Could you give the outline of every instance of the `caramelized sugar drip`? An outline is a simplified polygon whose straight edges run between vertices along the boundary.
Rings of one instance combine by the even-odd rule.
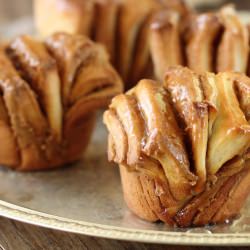
[[[167,71],[165,79],[164,86],[170,94],[173,106],[178,113],[188,137],[189,143],[192,149],[192,161],[194,165],[195,173],[199,178],[196,187],[196,192],[201,192],[204,188],[207,173],[206,168],[206,158],[208,135],[208,105],[203,95],[201,84],[202,78],[201,78],[190,70],[186,68],[178,67],[174,68],[171,68]]]
[[[182,43],[180,35],[181,32],[180,21],[181,16],[177,12],[171,11],[162,11],[156,16],[151,25],[150,43],[150,47],[151,53],[155,68],[155,75],[159,80],[163,76],[166,70],[169,66],[178,65],[184,65],[184,58],[182,54]]]
[[[212,13],[190,14],[185,20],[178,18],[179,13],[172,10],[171,11],[158,13],[155,17],[151,26],[150,37],[151,39],[150,46],[154,67],[155,74],[158,80],[163,80],[164,74],[168,66],[185,65],[191,69],[199,73],[206,71],[211,72],[233,71],[247,73],[247,68],[249,52],[249,32],[247,27],[240,20],[235,11],[233,6],[229,5],[224,7],[217,12]]]
[[[222,27],[218,17],[212,13],[204,13],[206,14],[195,15],[190,18],[190,23],[185,32],[187,32],[186,37],[186,46],[185,51],[187,59],[187,63],[188,67],[198,72],[202,72],[207,71],[214,72],[214,55],[216,52],[215,43],[221,31]]]
[[[117,25],[117,35],[118,39],[117,50],[117,62],[116,60],[118,70],[124,80],[128,84],[127,88],[132,86],[137,81],[146,73],[148,64],[150,60],[149,41],[149,29],[152,17],[155,13],[163,9],[173,9],[182,15],[187,12],[187,8],[181,1],[177,0],[172,1],[148,0],[143,0],[135,7],[135,2],[132,0],[124,0],[120,8]]]
[[[207,164],[210,173],[215,174],[221,167],[225,163],[236,156],[241,155],[247,150],[250,144],[250,127],[248,122],[244,113],[241,109],[234,87],[235,83],[234,78],[235,78],[233,73],[219,73],[216,77],[215,83],[217,92],[218,93],[216,105],[217,113],[216,117],[213,123],[212,132],[209,139],[208,149]]]
[[[246,118],[248,121],[249,124],[250,122],[250,79],[247,77],[241,74],[237,74],[235,72],[232,76],[234,81],[234,86],[240,105],[240,107],[244,113]]]
[[[122,88],[122,83],[119,76],[113,68],[108,62],[108,56],[103,47],[91,41],[87,38],[79,35],[69,36],[60,33],[50,36],[45,42],[48,49],[51,54],[58,62],[58,68],[61,75],[64,106],[67,111],[65,114],[66,119],[65,123],[65,127],[66,138],[68,132],[74,124],[76,124],[89,113],[89,108],[94,108],[96,109],[108,105],[110,98],[120,92]]]
[[[37,94],[39,99],[48,119],[51,129],[59,141],[61,140],[62,132],[62,112],[63,114],[61,103],[61,92],[60,81],[57,69],[56,61],[50,56],[46,49],[45,45],[41,42],[37,41],[26,35],[16,38],[9,46],[9,54],[13,61],[16,66],[23,76],[31,85]]]
[[[144,161],[152,160],[161,165],[168,181],[171,192],[176,200],[180,200],[187,199],[191,189],[196,181],[195,176],[189,171],[189,163],[181,132],[178,126],[174,115],[167,98],[165,90],[161,86],[154,82],[147,80],[143,80],[133,89],[126,95],[120,95],[114,98],[110,106],[110,110],[104,114],[104,120],[110,132],[111,141],[109,141],[111,149],[109,156],[110,159],[118,163],[132,166],[139,169],[144,166]]]
[[[0,137],[5,141],[0,149],[0,163],[21,170],[31,170],[56,167],[65,163],[77,160],[88,143],[90,132],[93,126],[95,110],[108,104],[111,97],[119,93],[122,89],[122,84],[118,75],[109,64],[108,57],[103,48],[84,37],[58,33],[48,38],[45,42],[39,41],[25,35],[16,38],[0,50],[0,59],[2,66],[0,70],[0,87],[1,91],[0,104]]]
[[[46,160],[46,156],[43,149],[46,143],[45,138],[48,128],[48,124],[41,110],[34,93],[26,82],[21,78],[9,59],[3,49],[1,48],[0,59],[2,65],[0,73],[0,84],[3,95],[4,106],[6,107],[7,117],[9,117],[9,130],[14,134],[13,141],[16,137],[16,147],[20,155],[20,159],[17,162],[21,169],[28,165],[32,166],[38,162],[43,165]]]
[[[249,102],[249,78],[239,73],[220,73],[216,75],[212,73],[199,74],[181,66],[168,68],[163,85],[150,80],[142,80],[135,87],[125,94],[114,97],[109,108],[104,114],[104,122],[109,130],[108,147],[108,154],[109,160],[118,163],[120,167],[125,198],[128,205],[138,216],[151,221],[162,220],[170,224],[176,224],[180,226],[201,225],[212,223],[219,223],[236,215],[243,204],[248,191],[244,190],[241,195],[238,186],[246,183],[250,175],[248,166],[250,161],[250,145]],[[232,199],[239,199],[237,207],[233,205]],[[225,209],[225,218],[221,209]]]
[[[222,35],[221,41],[218,48],[218,52],[216,68],[217,72],[230,71],[242,72],[246,72],[247,68],[249,49],[249,35],[247,27],[243,25],[237,16],[233,7],[229,5],[225,7],[220,10],[219,16],[224,27],[224,31]]]
[[[95,41],[103,44],[109,53],[113,65],[115,65],[123,79],[127,84],[126,88],[128,89],[143,76],[148,73],[148,69],[151,62],[150,58],[149,41],[150,24],[153,15],[157,12],[163,10],[174,10],[182,16],[187,15],[190,11],[182,0],[141,0],[137,3],[133,0],[90,0],[86,1],[78,0],[59,0],[55,1],[47,0],[36,0],[34,5],[35,19],[38,30],[43,36],[52,34],[54,32],[60,30],[75,34],[84,34],[90,37]],[[48,9],[52,11],[50,17],[45,19],[45,14]]]

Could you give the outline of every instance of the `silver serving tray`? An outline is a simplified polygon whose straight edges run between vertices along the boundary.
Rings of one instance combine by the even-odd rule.
[[[168,227],[162,223],[148,223],[139,219],[129,211],[123,201],[122,193],[118,168],[114,165],[107,162],[106,153],[106,131],[101,121],[101,115],[99,115],[96,129],[89,147],[81,162],[56,170],[44,172],[23,173],[15,172],[0,166],[0,215],[17,220],[54,229],[94,236],[134,241],[189,245],[250,245],[250,201],[246,205],[240,217],[232,223],[226,225],[210,227],[181,229]],[[33,33],[33,28],[32,19],[28,17],[24,17],[14,22],[8,22],[0,27],[0,37],[4,38],[11,37],[16,34],[27,33]]]

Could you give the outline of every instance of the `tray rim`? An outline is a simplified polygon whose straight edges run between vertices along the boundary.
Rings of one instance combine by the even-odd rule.
[[[250,246],[250,233],[210,233],[188,233],[156,231],[152,230],[132,229],[87,222],[85,221],[79,221],[53,215],[26,208],[7,202],[0,200],[0,216],[26,223],[51,229],[80,234],[88,236],[99,237],[110,239],[151,243],[175,245],[211,246]]]

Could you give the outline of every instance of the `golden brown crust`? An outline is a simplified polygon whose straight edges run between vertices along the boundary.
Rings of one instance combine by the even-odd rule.
[[[125,82],[129,80],[130,66],[133,62],[133,55],[136,50],[136,42],[142,39],[147,43],[147,36],[141,37],[139,36],[144,34],[143,32],[140,34],[140,30],[147,18],[150,14],[155,7],[156,9],[156,2],[149,0],[144,0],[134,9],[134,0],[127,0],[122,7],[120,13],[118,25],[118,40],[119,42],[118,47],[118,51],[119,55],[118,56],[119,60],[118,65],[119,72],[125,81]]]
[[[179,209],[177,201],[173,197],[166,182],[157,177],[146,174],[142,171],[130,171],[126,166],[120,165],[120,170],[123,189],[124,195],[125,200],[129,208],[137,215],[143,219],[150,221],[157,221],[160,219],[165,222],[169,224],[174,224],[172,217]],[[157,167],[156,174],[162,176],[164,174],[160,168]]]
[[[140,77],[144,77],[146,73],[147,74],[151,77],[150,71],[148,72],[147,73],[147,68],[150,62],[149,40],[149,27],[151,22],[152,16],[152,14],[149,14],[146,18],[144,22],[140,27],[140,31],[138,32],[137,37],[135,42],[135,47],[133,48],[133,52],[131,56],[132,58],[131,64],[129,70],[127,83],[126,88],[128,89],[133,86],[135,85],[133,84],[142,78]]]
[[[106,48],[110,55],[112,63],[116,66],[123,79],[126,83],[128,88],[141,78],[145,73],[152,72],[152,65],[150,63],[149,38],[149,28],[152,15],[159,10],[168,9],[174,10],[183,16],[190,12],[182,0],[170,0],[165,1],[159,0],[142,0],[135,6],[134,0],[90,0],[86,1],[76,0],[36,0],[34,4],[34,9],[37,29],[41,35],[49,35],[58,30],[76,34],[87,34],[96,41],[102,43]],[[52,14],[47,17],[47,10],[50,9]],[[147,70],[150,64],[151,70]]]
[[[121,165],[120,168],[121,178],[123,187],[124,197],[125,200],[129,208],[136,214],[143,219],[150,221],[157,221],[158,217],[153,211],[149,205],[144,194],[141,183],[139,175],[133,171],[129,171],[126,167]]]
[[[179,204],[174,200],[170,206],[169,201],[171,195],[167,186],[158,181],[157,177],[153,178],[153,177],[142,172],[131,171],[125,166],[120,165],[120,170],[125,201],[128,206],[136,215],[145,220],[154,222],[160,220],[168,224],[182,227],[197,226],[202,226],[210,224],[223,223],[227,220],[234,219],[238,214],[248,196],[249,180],[250,176],[248,167],[243,171],[235,175],[219,179],[212,187],[208,187],[203,193],[188,202],[187,205]]]
[[[115,63],[115,59],[117,46],[116,38],[117,39],[116,35],[118,18],[121,5],[122,1],[120,0],[97,0],[96,5],[96,11],[95,16],[96,20],[94,22],[95,27],[102,27],[100,28],[96,28],[94,31],[94,40],[104,45],[109,53],[111,60],[112,63]]]
[[[172,9],[179,13],[182,16],[188,12],[187,8],[182,1],[176,0],[172,1],[164,1],[142,0],[138,6],[137,4],[137,8],[134,8],[134,0],[125,0],[124,4],[121,8],[118,25],[118,42],[118,49],[119,57],[118,70],[121,75],[129,87],[133,86],[135,82],[139,80],[147,67],[150,56],[149,40],[150,38],[149,29],[151,21],[152,16],[157,12],[161,10],[167,10]]]
[[[210,173],[215,174],[220,168],[224,164],[229,160],[233,158],[238,155],[242,155],[246,151],[250,144],[250,138],[249,123],[247,122],[245,114],[241,110],[237,96],[234,89],[234,85],[235,81],[234,73],[219,73],[216,77],[215,83],[218,92],[217,107],[216,105],[217,112],[217,116],[213,124],[212,133],[209,139],[209,143],[207,157],[207,165],[209,169]]]
[[[236,15],[233,6],[228,5],[220,10],[219,16],[224,27],[224,30],[218,50],[217,62],[216,67],[217,72],[230,71],[242,72],[245,73],[247,69],[248,58],[249,50],[249,35],[247,27],[244,25]]]
[[[83,64],[91,58],[96,56],[98,47],[91,41],[86,37],[78,35],[72,36],[67,36],[63,33],[55,33],[46,39],[45,43],[48,50],[51,55],[55,58],[58,63],[58,69],[60,73],[62,81],[62,85],[63,101],[64,105],[68,105],[67,101],[69,98],[70,93],[76,73]],[[102,58],[104,55],[104,60],[108,60],[106,54],[102,52]]]
[[[129,94],[128,96],[124,95],[117,96],[112,102],[110,106],[110,110],[105,112],[104,117],[104,121],[108,128],[114,143],[115,153],[115,158],[113,160],[121,164],[143,165],[143,157],[149,157],[149,159],[157,161],[162,166],[168,181],[172,193],[177,200],[186,199],[190,192],[191,187],[193,186],[196,180],[189,170],[189,162],[186,154],[186,150],[183,142],[183,138],[169,103],[164,89],[158,84],[148,80],[142,80]],[[135,110],[136,105],[138,108]]]
[[[46,114],[50,127],[58,141],[60,141],[62,136],[62,117],[63,109],[62,111],[61,90],[60,81],[56,63],[56,61],[51,57],[46,49],[45,45],[41,42],[36,41],[28,36],[23,35],[14,40],[9,46],[8,52],[10,56],[14,62],[17,66],[23,77],[27,79],[37,94]]]
[[[66,105],[72,105],[81,99],[82,96],[85,96],[84,100],[90,102],[95,102],[96,94],[98,95],[100,106],[106,105],[109,96],[111,96],[120,92],[122,88],[122,83],[120,78],[113,68],[108,62],[109,58],[103,46],[96,44],[87,38],[79,35],[71,36],[67,36],[62,33],[58,33],[49,37],[46,41],[46,45],[49,51],[58,62],[59,71],[62,77],[64,104]],[[101,92],[97,91],[101,88]],[[101,100],[101,94],[103,97]]]
[[[35,22],[40,34],[45,37],[59,31],[67,32],[73,34],[91,35],[92,26],[94,15],[94,2],[91,0],[86,1],[78,0],[35,0],[34,6]],[[49,10],[49,15],[47,14]]]
[[[215,42],[219,35],[222,28],[222,26],[219,21],[219,18],[215,14],[211,13],[204,13],[206,14],[195,15],[191,17],[189,26],[187,30],[186,39],[186,48],[187,66],[193,70],[197,72],[202,72],[206,71],[213,72],[214,70],[214,55],[216,52]]]
[[[245,189],[240,191],[239,186],[243,189],[244,184],[248,189],[250,149],[250,125],[248,121],[249,104],[248,97],[249,78],[241,74],[228,72],[219,74],[207,73],[199,74],[180,66],[168,68],[163,85],[149,80],[142,80],[135,87],[125,94],[116,96],[111,103],[110,108],[104,114],[104,121],[109,131],[108,155],[110,160],[119,164],[122,178],[125,199],[130,209],[140,217],[150,221],[162,220],[167,223],[185,227],[193,225],[197,226],[222,222],[235,216],[240,210],[248,194]],[[238,204],[233,206],[233,201]]]
[[[68,147],[66,152],[65,153],[64,160],[63,164],[70,163],[77,161],[87,147],[91,137],[94,127],[96,118],[95,113],[90,115],[85,115],[85,117],[81,117],[77,120],[73,121],[75,122],[69,125],[67,124],[64,129],[64,137],[67,144],[66,146]],[[73,127],[74,129],[71,128]]]
[[[135,109],[136,105],[136,99],[132,96],[118,95],[113,99],[111,107],[115,110],[118,117],[123,126],[123,128],[126,132],[127,136],[128,144],[127,156],[124,155],[124,157],[127,157],[127,163],[130,165],[136,164],[139,160],[141,155],[141,141],[143,140],[144,132],[144,127],[143,122],[139,114],[139,109]],[[111,135],[115,138],[119,133]],[[111,127],[109,131],[114,131]],[[111,114],[115,111],[111,111]],[[106,124],[110,124],[109,122]]]
[[[160,13],[158,18],[155,19],[150,31],[151,41],[150,48],[154,65],[154,71],[158,80],[163,80],[164,73],[168,66],[182,65],[187,66],[191,69],[199,73],[206,71],[213,72],[233,71],[246,73],[249,54],[249,29],[242,23],[233,6],[229,5],[224,7],[218,11],[211,13],[191,14],[187,15],[185,19],[175,18],[180,14],[173,11]]]
[[[240,179],[231,190],[228,194],[228,197],[226,201],[223,205],[220,210],[219,209],[213,217],[213,222],[216,223],[223,223],[225,220],[225,218],[233,219],[234,217],[238,216],[240,210],[243,206],[246,199],[248,198],[250,185],[250,174],[249,167],[250,165],[249,160],[246,164],[246,170],[241,173]]]
[[[119,93],[122,89],[121,80],[108,61],[108,56],[102,48],[84,37],[62,33],[53,35],[47,39],[46,43],[38,41],[28,36],[19,36],[0,50],[0,61],[2,65],[0,72],[0,87],[2,95],[0,101],[0,137],[6,141],[0,149],[0,163],[21,170],[32,170],[56,167],[79,159],[89,140],[94,124],[96,110],[107,105],[111,97]],[[73,88],[77,88],[77,94],[74,94]],[[5,153],[8,148],[9,152]]]
[[[203,189],[206,181],[206,156],[208,136],[208,105],[206,101],[203,96],[201,85],[202,78],[201,78],[190,70],[186,68],[178,67],[174,68],[169,68],[169,71],[166,72],[164,86],[170,94],[172,100],[172,104],[174,108],[178,113],[183,124],[188,137],[189,142],[192,148],[192,158],[195,169],[195,174],[199,177],[195,190],[200,193]]]
[[[179,128],[178,127],[177,122],[168,102],[168,98],[164,90],[156,83],[144,80],[139,83],[135,89],[135,95],[138,101],[145,124],[145,129],[146,133],[142,150],[146,155],[155,159],[160,162],[167,177],[170,188],[176,199],[186,198],[195,179],[189,171],[189,163],[186,154],[186,150],[183,142],[183,138]],[[183,186],[179,186],[181,182]]]
[[[28,166],[44,164],[46,160],[44,153],[41,147],[44,145],[45,134],[47,131],[47,122],[41,111],[34,94],[31,90],[26,82],[22,80],[6,55],[2,49],[0,56],[0,60],[3,66],[0,72],[0,80],[1,89],[3,93],[3,97],[10,119],[11,126],[13,130],[14,135],[17,139],[19,152],[20,150],[21,160],[20,167],[25,168]]]
[[[5,143],[0,143],[0,158],[3,165],[9,165],[14,166],[19,164],[20,162],[20,155],[19,155],[17,143],[12,130],[9,119],[7,110],[2,95],[0,98],[0,140]]]
[[[250,121],[250,82],[249,78],[240,74],[234,74],[235,80],[235,86],[236,94],[238,98],[241,110],[242,110],[245,115],[245,116],[249,123]]]
[[[162,11],[156,15],[151,25],[150,40],[150,47],[152,59],[154,63],[155,71],[155,75],[157,79],[162,79],[166,70],[168,66],[182,65],[184,64],[184,60],[182,52],[182,43],[180,35],[181,31],[180,22],[181,17],[179,13],[174,11]]]

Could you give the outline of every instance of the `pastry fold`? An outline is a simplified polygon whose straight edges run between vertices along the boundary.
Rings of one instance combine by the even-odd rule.
[[[219,13],[219,16],[223,25],[224,29],[218,49],[218,55],[216,61],[216,71],[219,72],[227,71],[246,72],[247,68],[248,59],[249,51],[249,33],[247,28],[240,20],[237,16],[233,7],[233,6],[229,5],[221,9]]]
[[[153,20],[150,31],[150,49],[153,61],[155,76],[162,81],[167,67],[179,65],[187,66],[196,72],[200,73],[205,71],[212,72],[234,71],[243,73],[247,73],[249,52],[249,29],[240,19],[232,5],[226,5],[217,12],[205,13],[191,13],[183,20],[178,12],[171,10],[159,13],[157,13]]]
[[[173,108],[178,112],[180,120],[183,125],[183,127],[187,134],[189,144],[192,149],[192,159],[195,170],[195,174],[199,177],[196,185],[197,192],[203,191],[206,180],[206,158],[208,135],[208,117],[209,115],[208,104],[205,99],[202,92],[201,83],[204,79],[190,70],[186,68],[177,67],[173,69],[171,68],[166,72],[164,86],[170,94]]]
[[[56,62],[49,54],[45,46],[42,42],[37,41],[26,35],[24,35],[15,39],[9,46],[8,52],[14,63],[17,67],[22,76],[27,79],[36,93],[46,114],[48,121],[50,125],[51,129],[60,142],[62,135],[62,114],[63,112],[61,102],[61,90],[59,73],[58,72]]]
[[[152,68],[150,56],[149,41],[150,24],[153,16],[156,12],[163,10],[174,10],[184,17],[190,11],[182,0],[142,0],[135,4],[134,0],[90,0],[86,1],[78,0],[36,0],[34,4],[34,14],[37,29],[42,36],[50,35],[54,32],[59,31],[63,31],[75,34],[82,34],[87,35],[95,41],[103,44],[109,53],[111,60],[113,64],[119,72],[126,84],[127,89],[133,86],[143,76],[152,74]],[[48,18],[47,9],[52,10]]]
[[[92,25],[94,17],[94,12],[95,8],[93,0],[84,1],[80,0],[36,0],[34,4],[34,8],[35,22],[38,29],[41,35],[45,37],[59,31],[63,31],[68,33],[75,34],[79,33],[83,35],[90,35],[92,30]]]
[[[118,75],[109,63],[108,57],[103,48],[83,36],[77,36],[64,33],[59,33],[51,36],[45,41],[39,41],[27,35],[17,37],[0,49],[0,61],[2,65],[0,72],[0,88],[2,94],[0,100],[0,138],[4,139],[3,145],[0,149],[0,163],[19,170],[35,170],[56,167],[79,159],[88,143],[94,123],[96,110],[107,105],[112,96],[119,94],[122,90],[122,83]],[[73,89],[77,87],[77,95]]]
[[[186,28],[185,32],[187,32],[184,39],[186,44],[185,50],[185,54],[187,59],[187,66],[193,70],[198,72],[202,72],[206,71],[213,72],[214,70],[214,56],[216,53],[216,43],[220,34],[222,30],[222,25],[220,22],[219,17],[212,13],[204,13],[206,14],[195,15],[190,18],[190,25]]]
[[[170,11],[162,11],[158,14],[157,14],[153,21],[152,21],[150,33],[150,48],[152,59],[154,63],[155,73],[156,78],[159,79],[164,75],[166,70],[169,66],[180,65],[184,65],[184,60],[182,48],[181,31],[180,19],[181,17],[178,12]]]
[[[216,223],[220,223],[232,218],[238,214],[248,195],[249,182],[250,143],[249,104],[248,100],[249,78],[239,73],[226,72],[217,74],[209,73],[196,73],[187,68],[180,66],[167,68],[163,85],[150,80],[142,80],[132,89],[125,94],[119,95],[113,98],[108,110],[104,114],[104,122],[109,130],[108,143],[108,159],[119,164],[125,200],[132,211],[142,218],[151,221],[161,220],[169,224],[185,227],[193,225],[197,226]]]

